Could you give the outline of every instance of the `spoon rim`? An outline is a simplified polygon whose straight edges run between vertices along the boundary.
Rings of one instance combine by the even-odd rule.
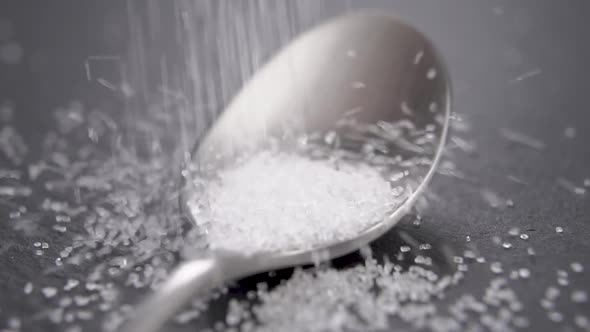
[[[320,27],[339,21],[359,17],[376,17],[393,21],[418,35],[425,41],[433,55],[441,79],[445,86],[443,94],[445,100],[442,129],[434,157],[428,171],[418,186],[404,201],[401,205],[397,207],[386,217],[361,232],[353,238],[342,240],[335,240],[314,248],[289,250],[276,252],[268,251],[260,251],[248,255],[235,251],[222,250],[257,262],[250,272],[312,263],[316,260],[324,261],[350,254],[380,237],[396,225],[411,209],[419,196],[430,182],[435,173],[443,154],[448,135],[452,103],[452,86],[449,71],[438,50],[432,41],[421,31],[393,14],[378,12],[374,10],[365,10],[354,13],[349,13],[329,19],[317,25],[297,36],[294,41],[311,33]],[[181,168],[181,186],[179,201],[181,214],[189,219],[192,226],[196,227],[197,223],[189,205],[191,195],[188,183],[191,178],[184,173],[195,162],[195,158],[203,140],[207,137],[208,133],[197,139],[187,158],[183,160],[183,164]],[[328,253],[327,257],[322,257],[320,253]],[[242,88],[248,84],[250,80],[246,80]],[[274,54],[280,53],[286,45]],[[214,252],[218,249],[208,249],[208,251]],[[243,273],[247,275],[252,273]],[[232,101],[227,104],[231,105]],[[267,61],[261,68],[265,66]]]

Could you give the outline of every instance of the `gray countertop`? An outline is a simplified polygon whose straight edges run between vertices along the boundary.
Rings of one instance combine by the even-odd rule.
[[[590,115],[587,90],[590,73],[590,43],[588,38],[590,3],[586,1],[482,1],[448,0],[441,1],[389,0],[342,1],[326,0],[321,2],[321,18],[359,8],[376,8],[388,11],[414,24],[432,39],[448,63],[453,84],[455,117],[470,125],[469,131],[452,134],[476,145],[474,152],[466,153],[455,147],[453,157],[461,176],[437,175],[430,188],[439,198],[423,214],[421,228],[416,228],[409,217],[373,245],[376,255],[396,253],[406,234],[446,246],[459,253],[466,249],[466,236],[488,262],[500,261],[507,271],[526,266],[532,273],[528,280],[512,281],[511,285],[524,305],[524,315],[530,319],[530,331],[577,331],[573,316],[583,314],[590,318],[590,304],[560,300],[557,310],[565,316],[563,323],[552,322],[540,302],[547,288],[557,284],[557,270],[570,270],[570,262],[580,262],[587,270],[582,274],[571,274],[566,290],[580,289],[590,292],[590,192],[578,195],[568,184],[584,187],[584,179],[590,179]],[[122,103],[109,90],[87,80],[83,62],[90,56],[101,54],[125,54],[130,35],[127,4],[116,1],[68,1],[40,4],[30,1],[2,1],[0,5],[0,19],[12,21],[15,39],[22,48],[25,61],[16,65],[0,64],[0,103],[10,99],[16,106],[14,125],[27,139],[30,159],[40,152],[40,140],[50,127],[51,111],[73,99],[103,107]],[[41,297],[23,296],[23,287],[28,280],[64,280],[73,275],[85,275],[81,268],[42,275],[53,263],[65,242],[56,232],[30,237],[12,228],[8,216],[13,207],[0,203],[0,330],[11,317],[20,317],[24,331],[62,331],[60,327],[34,315],[50,303]],[[220,300],[214,302],[203,318],[188,327],[173,327],[179,331],[191,330],[191,326],[205,326],[223,318],[227,299],[242,295],[260,281],[276,282],[291,272],[286,270],[271,278],[265,274],[243,280]],[[488,265],[473,264],[465,280],[450,292],[475,293],[485,290],[492,275]],[[173,40],[165,40],[161,51],[154,42],[145,54],[148,63],[166,52],[171,60],[177,55]],[[531,236],[528,240],[511,239],[514,248],[506,249],[494,242],[494,236],[508,239],[508,230],[516,226]],[[46,241],[52,245],[43,257],[35,256],[31,242]],[[490,207],[490,197],[481,191],[493,192],[502,204],[510,199],[515,206]],[[110,80],[119,80],[117,69],[105,64],[101,74]],[[359,258],[354,255],[335,261],[337,265],[353,265]],[[161,2],[161,20],[174,18],[166,4]],[[100,330],[99,320],[84,322],[85,330]],[[537,139],[528,143],[520,137],[510,139],[510,132]],[[527,253],[527,247],[533,247],[537,254],[532,259]],[[39,200],[35,192],[27,200],[31,204]],[[575,128],[575,135],[565,135],[568,127]],[[0,26],[0,47],[5,43]],[[563,233],[556,233],[556,226],[563,227]],[[135,2],[138,9],[149,7]],[[110,29],[105,38],[106,21]],[[236,85],[227,94],[235,93]]]

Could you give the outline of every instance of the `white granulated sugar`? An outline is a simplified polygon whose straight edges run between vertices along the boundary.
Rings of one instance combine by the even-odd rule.
[[[219,172],[217,180],[208,181],[202,193],[196,193],[190,205],[198,225],[206,230],[208,242],[212,248],[220,248],[247,253],[266,251],[284,251],[317,248],[333,242],[354,238],[373,225],[381,221],[396,205],[402,197],[394,192],[389,184],[376,169],[366,165],[341,162],[337,165],[327,160],[313,160],[294,154],[263,152],[250,157],[243,163]]]
[[[467,330],[478,331],[510,331],[527,318],[515,314],[522,309],[522,303],[502,278],[492,280],[483,296],[463,292],[453,297],[447,290],[463,277],[463,273],[439,274],[422,266],[412,265],[407,268],[385,261],[382,265],[369,257],[364,264],[342,270],[328,268],[316,270],[296,270],[292,277],[273,289],[260,288],[256,293],[257,301],[253,304],[246,301],[231,300],[229,304],[225,327],[220,325],[220,330],[232,330],[244,332],[289,331],[362,331],[417,330],[446,332]],[[469,317],[476,317],[469,322],[470,329],[465,329],[463,325]]]

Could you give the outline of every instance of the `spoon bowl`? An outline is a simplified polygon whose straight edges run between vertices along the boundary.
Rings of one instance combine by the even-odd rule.
[[[186,172],[186,183],[181,200],[189,216],[193,216],[191,206],[195,192],[191,184],[193,174],[212,173],[229,165],[235,160],[272,146],[287,150],[310,145],[326,159],[335,153],[358,159],[366,159],[395,178],[395,185],[405,189],[403,200],[382,220],[349,239],[324,243],[311,249],[256,253],[248,255],[237,252],[214,250],[181,263],[161,288],[142,303],[122,330],[128,332],[143,332],[156,331],[184,304],[195,295],[240,278],[265,271],[305,264],[346,255],[369,243],[389,230],[408,212],[435,172],[447,134],[450,111],[450,84],[446,69],[434,47],[424,35],[407,24],[391,16],[374,13],[363,13],[333,19],[303,34],[281,51],[253,76],[225,110],[205,137],[197,144]]]

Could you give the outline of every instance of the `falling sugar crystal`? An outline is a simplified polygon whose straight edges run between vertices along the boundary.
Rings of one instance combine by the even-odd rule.
[[[361,89],[366,87],[366,84],[360,81],[356,81],[352,82],[352,87],[355,89]]]
[[[422,51],[420,51],[415,55],[413,63],[416,64],[420,63],[421,60],[424,55],[424,52]]]
[[[511,142],[515,143],[537,150],[541,150],[545,148],[545,144],[539,140],[530,136],[510,130],[511,129],[501,128],[500,133],[501,137]]]
[[[427,73],[426,75],[427,79],[431,80],[435,78],[437,76],[437,72],[435,68],[430,68]]]

